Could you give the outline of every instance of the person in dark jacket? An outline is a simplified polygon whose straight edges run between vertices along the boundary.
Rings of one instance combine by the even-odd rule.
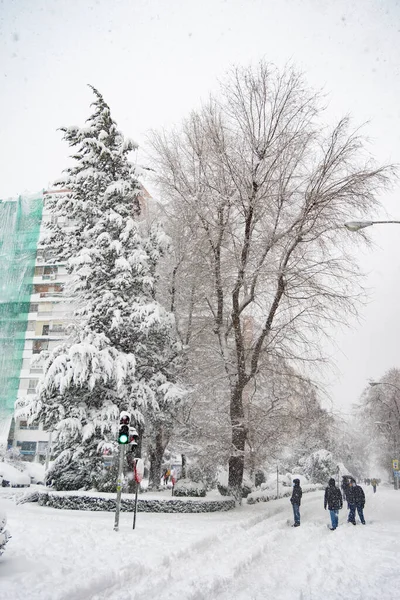
[[[335,484],[335,479],[331,478],[328,483],[330,485],[325,489],[324,504],[324,509],[328,508],[330,512],[331,521],[332,525],[331,530],[335,530],[338,526],[338,519],[339,511],[343,506],[343,501],[341,492],[339,488]]]
[[[350,479],[350,484],[347,496],[349,506],[349,510],[348,521],[354,525],[356,525],[355,516],[356,509],[357,510],[361,523],[365,525],[365,520],[364,516],[363,511],[365,504],[365,495],[360,485],[359,487],[356,482],[353,478],[351,481]]]
[[[293,481],[293,491],[290,500],[292,504],[294,517],[294,527],[300,526],[300,509],[302,493],[302,489],[300,486],[300,480],[296,478]]]
[[[343,495],[343,500],[347,501],[347,492],[349,488],[349,480],[350,480],[349,476],[345,475],[343,476],[342,477],[342,486],[341,484]]]

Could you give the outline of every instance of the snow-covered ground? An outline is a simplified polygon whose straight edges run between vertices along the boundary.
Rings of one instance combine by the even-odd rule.
[[[288,526],[287,519],[292,520],[291,506],[287,498],[251,506],[247,505],[225,513],[195,514],[138,514],[136,528],[132,531],[132,514],[121,513],[120,532],[113,532],[114,514],[56,510],[29,504],[17,505],[10,499],[0,498],[0,505],[7,510],[9,530],[13,536],[0,560],[0,597],[9,600],[189,600],[394,600],[400,596],[400,492],[380,486],[375,496],[367,485],[366,526],[346,524],[346,511],[340,511],[340,527],[334,532],[328,531],[329,513],[323,510],[323,492],[308,493],[303,497],[301,528],[294,529]]]

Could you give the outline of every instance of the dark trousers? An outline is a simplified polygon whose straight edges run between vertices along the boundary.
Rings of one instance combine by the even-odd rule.
[[[363,512],[363,506],[359,504],[349,504],[349,511],[348,522],[350,522],[355,524],[355,514],[356,510],[357,510],[361,523],[365,524],[365,520]]]
[[[295,524],[300,524],[300,505],[298,504],[292,504],[293,509],[294,519]]]

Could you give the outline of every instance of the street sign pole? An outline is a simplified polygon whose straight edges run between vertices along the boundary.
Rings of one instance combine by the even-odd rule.
[[[119,531],[119,521],[120,509],[122,486],[123,465],[124,459],[125,449],[125,445],[121,444],[119,446],[119,464],[117,484],[117,491],[116,508],[114,526],[114,531]]]
[[[137,482],[135,482],[135,503],[134,512],[133,525],[133,529],[135,529],[136,521],[137,510],[138,496],[139,483]]]
[[[276,480],[277,496],[277,500],[279,497],[279,468],[277,464],[276,471]]]
[[[137,510],[138,500],[138,495],[139,485],[143,478],[144,472],[144,461],[140,458],[134,458],[134,468],[135,490],[135,501],[134,510],[133,525],[133,529],[135,529],[136,521]]]

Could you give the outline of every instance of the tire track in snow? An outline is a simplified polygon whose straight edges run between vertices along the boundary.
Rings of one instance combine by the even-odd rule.
[[[115,598],[120,599],[121,589],[124,589],[124,599],[129,600],[159,598],[164,598],[160,593],[165,593],[169,587],[174,585],[172,573],[179,571],[186,570],[190,560],[190,572],[195,562],[202,564],[212,549],[223,548],[230,542],[233,546],[238,537],[238,529],[242,538],[248,537],[253,540],[260,535],[259,526],[269,520],[271,513],[267,510],[240,521],[225,525],[215,533],[204,537],[173,553],[163,557],[157,565],[150,567],[142,565],[136,560],[132,561],[118,569],[112,569],[96,577],[88,579],[84,585],[73,584],[68,592],[55,597],[55,600],[111,600]],[[283,512],[287,513],[287,507],[275,507],[272,517]],[[175,594],[170,597],[176,598],[177,590],[170,590]]]
[[[174,600],[183,598],[187,600],[209,600],[225,589],[233,577],[245,571],[256,562],[260,562],[265,551],[271,543],[277,541],[287,528],[286,519],[288,507],[283,505],[275,508],[272,514],[266,511],[243,522],[225,527],[214,535],[203,538],[189,547],[167,557],[162,561],[162,565],[151,580],[131,582],[128,590],[123,589],[125,597],[130,600]],[[116,600],[121,594],[120,587],[114,596],[109,589],[107,595],[93,596],[90,600]],[[282,513],[286,515],[282,520]]]

